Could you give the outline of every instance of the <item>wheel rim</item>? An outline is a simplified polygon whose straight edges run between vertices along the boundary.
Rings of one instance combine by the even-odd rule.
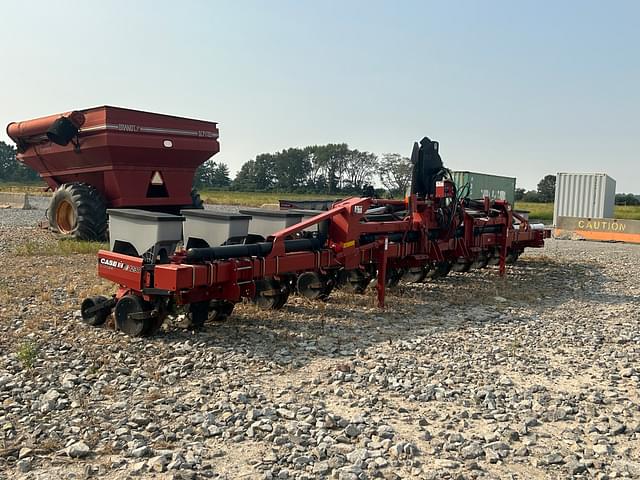
[[[62,200],[58,206],[56,213],[56,224],[61,233],[67,234],[72,232],[76,225],[77,220],[77,216],[73,206],[71,202],[67,200]]]

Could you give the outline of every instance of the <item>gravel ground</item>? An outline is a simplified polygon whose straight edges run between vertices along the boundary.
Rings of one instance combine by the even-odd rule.
[[[0,227],[27,227],[37,225],[40,220],[45,219],[46,208],[36,208],[28,210],[25,210],[13,208],[9,208],[5,209],[0,209]]]
[[[48,256],[13,256],[16,247],[25,241],[51,243],[53,236],[7,211],[0,211],[0,460],[0,478],[215,478],[338,479],[393,478],[460,479],[485,478],[640,478],[640,246],[550,240],[544,250],[529,250],[503,279],[492,269],[452,275],[439,282],[402,286],[389,294],[387,311],[376,310],[373,290],[356,297],[338,292],[323,304],[293,297],[281,312],[266,312],[241,304],[227,322],[194,333],[169,323],[161,334],[149,339],[131,339],[108,328],[86,327],[79,318],[79,304],[86,294],[112,293],[112,286],[96,277],[94,255]]]

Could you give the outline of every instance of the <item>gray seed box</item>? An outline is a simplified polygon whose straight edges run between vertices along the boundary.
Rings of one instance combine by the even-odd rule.
[[[245,209],[240,211],[241,214],[250,215],[252,219],[249,226],[249,233],[260,235],[265,238],[278,231],[296,224],[302,220],[303,215],[298,213],[292,213],[286,211],[263,209]]]
[[[115,252],[127,253],[126,248],[128,243],[135,248],[140,257],[148,251],[153,255],[154,260],[163,249],[167,255],[173,254],[177,245],[182,239],[182,224],[184,217],[171,214],[134,209],[108,209],[109,221],[110,249]]]
[[[186,248],[207,246],[212,247],[221,245],[231,238],[238,237],[246,237],[248,233],[249,223],[252,217],[248,215],[218,212],[208,210],[196,209],[185,209],[180,212],[185,218],[183,229],[184,234],[183,237]],[[202,245],[203,241],[207,245]]]

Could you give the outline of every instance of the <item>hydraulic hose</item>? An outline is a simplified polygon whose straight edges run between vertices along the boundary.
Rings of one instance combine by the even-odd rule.
[[[187,251],[186,259],[186,263],[196,263],[206,261],[234,258],[251,257],[266,257],[271,251],[273,246],[272,242],[262,242],[258,243],[245,245],[232,245],[204,248],[192,248]],[[289,253],[307,251],[315,251],[321,249],[324,243],[322,239],[318,238],[284,240],[285,253]]]

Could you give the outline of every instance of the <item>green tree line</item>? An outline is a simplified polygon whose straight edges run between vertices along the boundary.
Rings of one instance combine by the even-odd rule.
[[[8,182],[25,183],[37,182],[40,178],[37,173],[20,162],[16,160],[16,149],[12,146],[0,140],[0,181]]]
[[[522,188],[516,188],[515,193],[515,200],[518,201],[538,203],[547,203],[554,202],[555,197],[556,175],[547,175],[541,179],[537,186],[537,189],[528,191]]]
[[[409,186],[411,177],[411,164],[409,159],[398,154],[385,154],[379,157],[373,153],[349,148],[347,144],[314,145],[301,148],[290,148],[274,153],[263,153],[244,163],[234,179],[230,177],[228,167],[223,163],[209,160],[196,171],[195,185],[199,188],[228,189],[240,191],[258,191],[303,192],[323,194],[359,194],[365,192],[373,192],[373,184],[379,181],[391,195],[403,195]]]
[[[303,148],[290,148],[274,153],[263,153],[244,163],[233,180],[225,163],[210,159],[197,169],[193,185],[198,188],[223,189],[246,191],[304,192],[322,194],[373,194],[373,184],[381,184],[388,195],[403,196],[411,182],[411,164],[409,159],[396,153],[389,153],[378,156],[373,153],[350,148],[346,143],[307,146]],[[0,181],[22,183],[39,181],[39,175],[17,160],[15,147],[0,141]],[[555,175],[547,175],[539,181],[536,190],[528,191],[522,188],[516,188],[515,197],[516,201],[547,203],[554,201],[556,179]],[[616,205],[640,205],[640,197],[630,193],[616,195]]]

